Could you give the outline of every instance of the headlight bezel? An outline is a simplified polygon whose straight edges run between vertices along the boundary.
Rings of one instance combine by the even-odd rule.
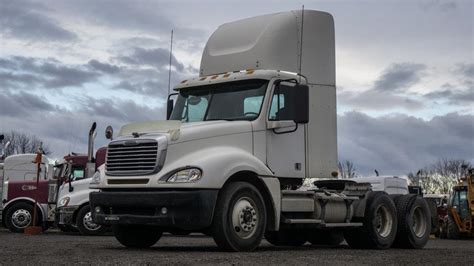
[[[203,173],[203,172],[199,167],[191,166],[186,166],[175,170],[167,174],[162,178],[161,177],[160,181],[168,183],[195,183],[202,179]]]

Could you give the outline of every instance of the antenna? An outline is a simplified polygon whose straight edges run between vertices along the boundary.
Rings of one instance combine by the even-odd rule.
[[[302,5],[301,20],[301,25],[300,42],[299,60],[298,75],[299,73],[299,83],[301,83],[302,67],[302,58],[303,40],[303,36],[304,14],[304,5]]]
[[[170,47],[169,66],[169,70],[168,87],[168,95],[170,94],[170,90],[171,74],[172,58],[173,39],[173,30],[171,30],[171,34]]]

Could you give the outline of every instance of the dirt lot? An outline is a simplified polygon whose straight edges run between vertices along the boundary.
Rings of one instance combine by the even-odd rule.
[[[0,227],[0,265],[21,264],[69,264],[73,263],[90,264],[210,264],[285,264],[289,265],[302,264],[405,264],[445,264],[472,265],[474,261],[474,240],[430,240],[427,246],[421,250],[410,250],[392,249],[383,251],[375,250],[353,250],[344,245],[337,247],[317,247],[308,245],[298,248],[286,248],[274,247],[264,241],[256,252],[248,253],[228,253],[218,251],[212,239],[202,235],[195,235],[180,237],[165,235],[153,248],[141,250],[126,249],[119,244],[113,236],[87,237],[76,235],[66,235],[53,230],[36,236],[27,236],[20,234],[13,234]]]

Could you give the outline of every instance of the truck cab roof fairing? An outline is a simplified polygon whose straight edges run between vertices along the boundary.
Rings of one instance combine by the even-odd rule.
[[[221,25],[210,37],[204,50],[201,62],[200,75],[203,76],[245,69],[272,69],[299,73],[301,18],[301,11],[289,11],[245,19]],[[308,78],[308,83],[328,85],[335,85],[335,56],[334,21],[330,14],[318,11],[306,10],[304,12],[302,61],[301,74]]]

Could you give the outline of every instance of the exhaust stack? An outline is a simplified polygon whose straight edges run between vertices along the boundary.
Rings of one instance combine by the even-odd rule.
[[[94,122],[89,132],[88,143],[88,154],[87,152],[88,157],[87,166],[86,164],[85,178],[93,177],[92,176],[95,171],[95,163],[93,162],[94,156],[93,158],[94,146],[94,141],[96,134],[96,122]]]

